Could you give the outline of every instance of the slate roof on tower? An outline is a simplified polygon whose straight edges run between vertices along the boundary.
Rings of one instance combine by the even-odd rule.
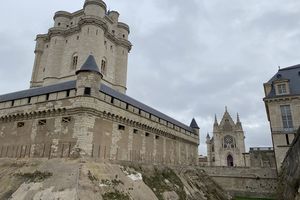
[[[191,123],[190,126],[191,128],[196,129],[200,129],[195,119],[193,118]]]
[[[101,74],[99,70],[98,66],[93,55],[89,55],[89,56],[85,62],[80,69],[76,71],[76,75],[81,72],[95,72]]]

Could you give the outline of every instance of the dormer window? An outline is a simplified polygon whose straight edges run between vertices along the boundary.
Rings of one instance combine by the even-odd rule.
[[[288,94],[287,93],[287,88],[286,84],[278,84],[277,87],[278,95]]]

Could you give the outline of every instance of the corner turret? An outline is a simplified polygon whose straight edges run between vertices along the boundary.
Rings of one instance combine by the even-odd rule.
[[[206,144],[209,144],[211,140],[209,133],[207,133],[206,140]]]
[[[97,98],[99,97],[99,93],[101,82],[103,76],[100,72],[95,60],[94,56],[90,55],[80,69],[76,71],[77,79],[76,86],[77,92],[77,96],[92,96]]]
[[[103,18],[104,17],[106,13],[107,7],[104,1],[100,0],[85,0],[84,7],[84,12],[86,15],[95,16]]]
[[[197,135],[199,135],[199,131],[200,129],[194,117],[191,122],[190,126],[194,131]]]

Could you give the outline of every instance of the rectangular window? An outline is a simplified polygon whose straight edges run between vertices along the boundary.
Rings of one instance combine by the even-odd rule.
[[[38,123],[39,126],[43,126],[46,125],[46,120],[39,120]]]
[[[284,131],[293,131],[293,123],[292,116],[291,112],[290,105],[282,105],[281,107],[280,105],[282,118],[283,127]]]
[[[283,94],[287,94],[287,91],[286,84],[280,84],[277,86],[278,90],[278,94],[281,94],[279,95]]]
[[[66,97],[69,97],[70,95],[70,90],[67,90],[66,93]]]
[[[137,131],[139,130],[135,129],[134,128],[133,133],[137,134],[139,132]]]
[[[18,122],[17,125],[18,128],[24,127],[25,123],[23,122]]]
[[[150,135],[147,131],[145,134],[146,137],[149,137]]]
[[[121,125],[119,125],[118,128],[120,130],[125,130],[125,126]]]
[[[156,134],[155,139],[159,139],[159,136],[157,135]]]
[[[91,88],[87,87],[85,88],[84,89],[84,95],[86,95],[90,96],[91,94]]]
[[[67,123],[71,122],[71,117],[63,117],[62,120],[63,123]]]

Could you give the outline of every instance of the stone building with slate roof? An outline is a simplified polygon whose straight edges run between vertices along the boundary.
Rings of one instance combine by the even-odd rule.
[[[287,152],[295,137],[297,130],[300,125],[300,65],[297,65],[289,67],[280,69],[278,71],[268,82],[264,84],[265,96],[264,100],[267,114],[270,124],[273,144],[275,152],[277,170],[280,171],[281,165],[285,157]]]
[[[54,17],[54,27],[49,29],[47,34],[37,36],[35,54],[36,54],[30,89],[0,96],[0,157],[22,158],[27,157],[67,157],[85,155],[101,160],[118,160],[151,163],[176,164],[196,164],[198,158],[199,128],[195,120],[188,126],[126,95],[127,57],[132,45],[128,40],[129,26],[118,21],[119,13],[115,11],[108,12],[105,3],[101,0],[86,0],[83,9],[72,13],[61,11],[57,12]]]

